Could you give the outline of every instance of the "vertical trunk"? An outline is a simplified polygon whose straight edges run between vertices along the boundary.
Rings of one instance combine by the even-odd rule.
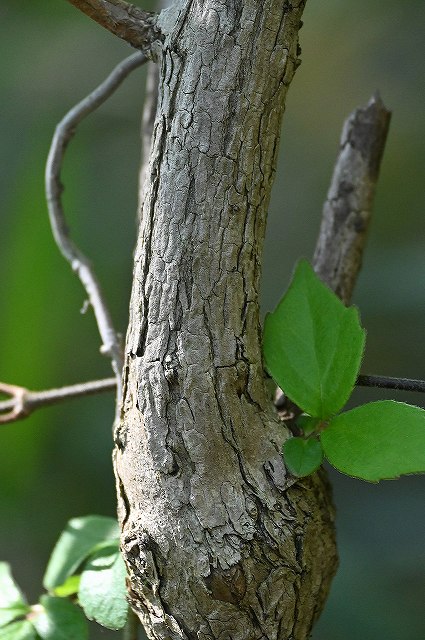
[[[186,0],[161,14],[159,24],[164,36],[161,64],[161,87],[145,201],[136,256],[127,345],[121,422],[116,431],[115,461],[124,556],[130,572],[131,602],[153,639],[304,640],[321,608],[336,564],[331,502],[326,481],[321,473],[294,485],[286,473],[280,453],[286,434],[265,391],[261,358],[258,298],[261,256],[270,191],[274,174],[285,95],[297,65],[298,31],[304,3],[278,0]]]

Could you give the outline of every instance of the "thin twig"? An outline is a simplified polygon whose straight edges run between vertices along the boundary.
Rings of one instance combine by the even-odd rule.
[[[58,404],[69,400],[70,399],[106,392],[116,389],[117,385],[117,378],[107,378],[58,388],[40,391],[32,391],[20,386],[0,383],[0,393],[9,395],[11,399],[0,402],[0,424],[4,424],[16,421],[24,418],[28,416],[35,410],[41,407]]]
[[[373,200],[390,121],[391,113],[386,109],[377,93],[365,107],[356,109],[344,123],[340,144],[340,150],[323,210],[322,221],[313,262],[316,273],[342,299],[345,304],[349,304],[361,265],[368,227],[371,217]]]
[[[142,155],[139,176],[138,221],[140,221],[142,213],[146,178],[148,170],[151,153],[154,125],[157,110],[159,87],[159,65],[153,62],[149,62],[147,70],[144,105],[143,107],[141,129]],[[170,0],[160,0],[156,3],[158,12],[170,6]]]
[[[112,360],[113,369],[118,381],[121,376],[123,361],[122,349],[118,335],[113,326],[111,317],[98,281],[89,261],[70,239],[61,200],[61,196],[63,189],[60,179],[61,168],[66,147],[73,136],[77,126],[85,117],[107,100],[129,74],[133,70],[147,61],[147,56],[140,51],[120,62],[102,84],[69,111],[56,128],[47,160],[45,179],[46,183],[46,194],[51,226],[54,238],[62,254],[77,274],[86,290],[90,302],[93,308],[102,342],[101,352],[109,356]]]
[[[391,389],[402,391],[425,392],[425,380],[401,378],[372,375],[359,375],[356,382],[356,386],[364,386]]]
[[[158,32],[155,28],[155,24],[157,16],[155,13],[144,11],[139,7],[131,4],[123,0],[67,0],[73,5],[92,19],[118,37],[123,39],[134,47],[144,50],[148,49],[152,43],[158,38]]]
[[[141,134],[142,148],[142,156],[139,175],[138,219],[141,219],[143,206],[145,185],[150,159],[154,123],[157,109],[159,73],[158,64],[151,62],[148,65],[145,89],[145,97],[142,118]]]

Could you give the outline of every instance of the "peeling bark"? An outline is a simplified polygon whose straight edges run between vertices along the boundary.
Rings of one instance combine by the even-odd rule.
[[[296,483],[286,472],[280,452],[286,433],[265,390],[261,354],[258,296],[262,246],[271,187],[274,175],[285,95],[298,63],[298,33],[304,3],[278,0],[195,0],[181,2],[161,14],[158,24],[164,35],[159,102],[135,263],[126,356],[121,420],[115,431],[115,460],[123,552],[129,572],[130,601],[152,639],[161,640],[276,640],[305,640],[323,605],[336,564],[332,506],[329,487],[322,472]]]

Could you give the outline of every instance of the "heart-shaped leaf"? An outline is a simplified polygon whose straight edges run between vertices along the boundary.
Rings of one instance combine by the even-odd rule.
[[[297,265],[293,279],[287,292],[273,313],[267,315],[264,328],[263,349],[266,368],[279,386],[299,407],[312,416],[325,419],[335,414],[344,406],[352,391],[358,374],[364,347],[365,333],[360,325],[357,311],[354,307],[346,308],[333,292],[320,281],[307,261],[302,260]]]

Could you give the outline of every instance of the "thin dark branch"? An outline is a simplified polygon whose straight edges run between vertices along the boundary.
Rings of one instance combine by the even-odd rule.
[[[381,388],[392,389],[402,391],[425,392],[425,381],[423,380],[389,377],[373,375],[359,375],[356,382],[356,386],[364,386]]]
[[[322,221],[313,262],[316,273],[332,288],[345,304],[349,304],[361,265],[362,259],[380,165],[388,132],[391,114],[385,107],[378,95],[374,95],[365,107],[356,109],[344,123],[340,144],[340,148],[327,198],[323,210]]]
[[[134,47],[147,51],[153,42],[158,39],[159,35],[155,27],[157,15],[153,13],[142,10],[142,9],[123,0],[67,0],[73,5],[92,19],[115,35],[124,40]]]
[[[0,383],[0,392],[10,396],[10,400],[0,401],[0,424],[4,424],[16,421],[28,416],[35,410],[41,407],[58,404],[69,400],[70,399],[106,392],[116,389],[117,383],[116,378],[107,378],[58,388],[41,391],[31,391],[21,386]]]
[[[141,52],[137,52],[120,63],[111,73],[106,80],[84,99],[69,111],[56,128],[48,157],[46,168],[46,194],[51,226],[54,238],[62,254],[77,274],[86,290],[90,302],[93,308],[102,342],[101,352],[111,357],[114,372],[120,380],[123,362],[122,349],[118,335],[113,326],[112,320],[97,278],[89,261],[70,239],[62,204],[61,197],[63,187],[60,180],[60,176],[65,150],[76,129],[77,125],[89,114],[102,104],[120,85],[130,72],[147,61],[147,56]]]

